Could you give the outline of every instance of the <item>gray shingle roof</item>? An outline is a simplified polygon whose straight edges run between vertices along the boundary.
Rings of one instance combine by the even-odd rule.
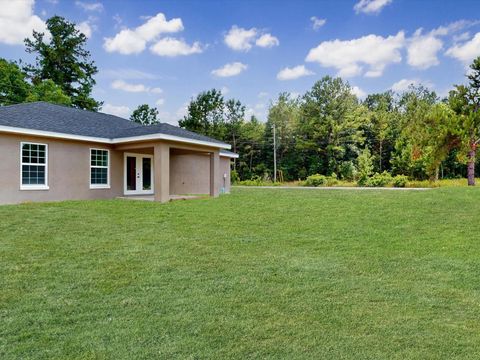
[[[104,138],[109,139],[156,134],[164,134],[194,140],[205,141],[225,145],[224,143],[215,139],[192,132],[186,130],[175,126],[164,123],[151,126],[144,126],[116,116],[103,113],[84,110],[43,102],[32,102],[0,107],[0,126],[6,126],[34,130],[54,132],[65,134]]]

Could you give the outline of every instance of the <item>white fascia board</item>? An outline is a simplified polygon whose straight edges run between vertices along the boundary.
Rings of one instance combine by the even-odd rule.
[[[157,134],[152,134],[137,136],[121,138],[117,138],[112,140],[112,144],[119,144],[129,142],[139,141],[158,140],[162,140],[175,141],[179,142],[192,144],[201,145],[223,149],[231,149],[231,145],[227,144],[211,142],[207,141],[192,139],[171,135],[159,133],[155,133]]]
[[[87,136],[79,135],[67,134],[55,132],[4,126],[0,126],[0,132],[4,132],[8,133],[47,137],[72,140],[84,141],[108,144],[119,144],[138,141],[159,140],[166,140],[192,144],[200,145],[223,149],[231,149],[231,145],[225,144],[193,139],[159,133],[146,135],[111,139],[107,138]]]
[[[235,158],[235,159],[239,158],[239,154],[230,154],[220,153],[220,157],[222,157]]]
[[[21,128],[5,126],[0,126],[0,132],[4,132],[9,133],[26,135],[35,136],[49,137],[54,138],[75,140],[84,141],[96,142],[101,143],[110,143],[109,139],[98,137],[84,136],[80,135],[66,134],[54,132],[39,130]]]

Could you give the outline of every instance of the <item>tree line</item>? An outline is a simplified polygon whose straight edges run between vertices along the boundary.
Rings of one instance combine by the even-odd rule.
[[[357,99],[348,83],[340,78],[326,76],[319,80],[305,94],[295,97],[288,93],[282,93],[269,105],[267,122],[261,122],[254,116],[245,120],[245,107],[236,99],[225,100],[220,91],[215,89],[203,92],[190,102],[187,115],[179,123],[184,128],[220,139],[232,145],[232,150],[240,155],[234,164],[234,178],[242,180],[256,178],[268,180],[273,178],[273,126],[276,130],[277,177],[286,181],[303,179],[315,173],[347,180],[357,180],[363,164],[372,164],[371,174],[386,172],[392,175],[405,175],[413,179],[430,179],[468,177],[469,186],[475,184],[476,149],[480,140],[480,56],[471,65],[467,84],[454,86],[447,97],[441,98],[433,91],[421,85],[415,86],[411,85],[408,90],[400,94],[389,91],[369,95],[363,100]]]
[[[359,100],[348,83],[341,78],[323,77],[301,96],[282,93],[270,104],[266,121],[261,121],[254,116],[246,119],[245,107],[238,99],[226,99],[220,90],[214,89],[202,92],[189,103],[187,115],[178,122],[181,127],[228,142],[240,157],[234,161],[232,175],[234,180],[257,179],[272,179],[274,166],[273,127],[276,131],[277,178],[285,181],[302,179],[317,174],[348,180],[356,180],[387,171],[390,175],[405,175],[413,179],[430,179],[467,177],[469,185],[475,184],[477,147],[480,142],[480,56],[471,63],[466,84],[455,85],[446,97],[441,98],[433,91],[423,86],[412,86],[400,95],[391,91],[367,95],[364,100]],[[36,56],[34,64],[24,64],[0,59],[0,106],[33,101],[46,101],[98,112],[103,103],[91,97],[98,69],[85,47],[87,39],[72,22],[56,15],[46,21],[49,37],[34,31],[31,39],[25,39],[26,51]],[[132,113],[131,120],[147,126],[159,122],[157,109],[142,104]]]

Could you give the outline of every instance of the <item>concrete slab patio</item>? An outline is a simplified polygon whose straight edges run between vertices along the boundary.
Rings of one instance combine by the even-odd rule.
[[[129,196],[125,196],[118,197],[116,198],[126,200],[143,201],[155,201],[154,195],[133,195]],[[170,195],[170,200],[168,201],[185,200],[204,198],[208,196],[209,195]]]

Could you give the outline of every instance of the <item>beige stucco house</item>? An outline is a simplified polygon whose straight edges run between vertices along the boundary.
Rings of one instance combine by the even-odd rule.
[[[41,102],[36,102],[0,107],[0,204],[6,204],[33,201],[53,201],[75,199],[104,199],[120,197],[141,196],[165,203],[177,195],[192,194],[207,194],[214,197],[230,191],[230,160],[238,156],[228,151],[230,146],[220,141],[167,124],[143,126],[115,116]]]

